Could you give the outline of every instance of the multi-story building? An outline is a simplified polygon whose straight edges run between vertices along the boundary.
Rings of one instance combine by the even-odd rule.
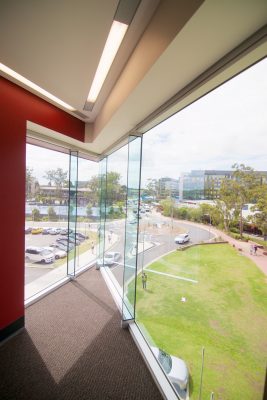
[[[204,184],[205,180],[204,171],[198,170],[194,170],[189,173],[183,172],[180,177],[179,193],[179,197],[181,201],[184,200],[199,200],[204,199]]]
[[[169,197],[167,196],[175,197],[179,196],[179,180],[167,177],[164,177],[159,179],[159,197],[162,198]]]
[[[233,171],[229,170],[193,170],[189,173],[185,173],[181,174],[180,181],[179,192],[180,190],[180,199],[189,200],[212,200],[218,197],[218,193],[221,187],[222,181],[226,179],[233,179]],[[267,171],[254,171],[255,178],[259,180],[263,183],[267,183]]]

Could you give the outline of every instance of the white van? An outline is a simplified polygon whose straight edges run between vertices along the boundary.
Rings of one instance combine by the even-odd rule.
[[[27,247],[25,251],[25,258],[27,261],[38,262],[46,263],[50,263],[54,262],[55,258],[54,254],[50,251],[41,247],[31,246],[32,247]]]

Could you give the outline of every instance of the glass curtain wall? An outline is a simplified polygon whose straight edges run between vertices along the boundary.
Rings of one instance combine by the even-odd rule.
[[[27,300],[57,282],[68,276],[74,277],[78,270],[95,262],[98,250],[99,214],[99,190],[98,163],[81,158],[76,150],[64,153],[34,145],[27,144],[26,196],[25,215],[25,300]]]
[[[267,116],[265,108],[267,101],[267,60],[265,59],[239,75],[146,133],[143,138],[142,184],[140,210],[140,240],[143,244],[143,253],[139,260],[136,296],[136,321],[151,347],[152,352],[166,374],[180,399],[242,399],[262,399],[266,369],[267,329],[266,250],[267,222],[267,145],[266,136]]]
[[[99,216],[99,195],[100,191],[99,184],[99,164],[93,161],[81,157],[81,154],[78,159],[78,172],[77,195],[77,206],[76,239],[76,269],[77,271],[91,264],[95,263],[98,252],[98,238]]]
[[[26,173],[25,225],[25,298],[26,300],[60,280],[67,276],[67,254],[68,248],[67,244],[68,222],[69,190],[69,154],[62,153],[57,151],[50,150],[35,145],[27,144]],[[61,242],[58,241],[59,237],[63,239]]]
[[[101,189],[100,212],[100,236],[99,257],[97,261],[97,266],[105,267],[115,287],[122,298],[123,308],[122,316],[123,320],[132,320],[135,316],[135,290],[137,270],[137,262],[138,254],[143,252],[143,243],[139,243],[138,234],[139,220],[141,219],[139,203],[140,195],[140,177],[142,142],[142,137],[130,136],[127,144],[101,161],[100,166],[100,185]]]
[[[126,202],[127,186],[127,174],[128,152],[128,145],[125,145],[107,157],[106,188],[106,207],[105,244],[104,265],[107,269],[115,286],[121,295],[121,290],[123,283],[124,259],[125,229]]]
[[[76,235],[77,208],[77,198],[78,176],[78,152],[71,150],[69,158],[69,196],[68,223],[67,246],[67,274],[72,277],[75,277],[76,269],[76,249],[78,248],[77,254],[79,255],[79,242]]]

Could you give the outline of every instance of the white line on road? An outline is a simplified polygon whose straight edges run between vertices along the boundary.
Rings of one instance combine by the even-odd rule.
[[[198,283],[198,281],[191,279],[182,277],[169,274],[165,273],[152,270],[148,269],[145,269],[146,271],[151,272],[157,274],[166,276],[171,277],[175,279],[187,281],[193,283]]]

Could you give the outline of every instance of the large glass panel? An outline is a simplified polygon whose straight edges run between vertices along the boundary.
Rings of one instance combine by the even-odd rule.
[[[67,246],[66,241],[61,243],[59,240],[61,234],[66,239],[68,223],[69,172],[69,154],[59,152],[46,149],[38,146],[27,144],[26,173],[25,238],[25,298],[26,300],[46,288],[65,277],[67,272]]]
[[[139,242],[138,235],[139,220],[141,217],[139,204],[140,190],[140,172],[141,164],[142,142],[142,138],[132,136],[129,138],[128,149],[128,162],[127,197],[127,206],[125,226],[124,264],[123,289],[123,320],[135,319],[135,303],[136,285],[137,263],[138,253],[143,252],[142,243]]]
[[[99,167],[98,163],[84,158],[79,153],[78,164],[78,174],[77,197],[77,213],[76,236],[76,271],[91,264],[95,263],[98,250],[98,237],[99,215]]]
[[[68,258],[68,262],[67,271],[68,275],[74,277],[76,270],[76,249],[78,246],[79,242],[77,238],[76,224],[77,220],[77,198],[78,176],[78,151],[71,151],[70,154],[69,180],[69,197],[68,220],[68,233],[67,238]]]
[[[262,400],[266,370],[267,330],[267,294],[266,285],[267,263],[267,144],[266,137],[267,115],[267,59],[260,62],[146,133],[143,138],[143,158],[140,213],[140,237],[144,251],[139,260],[136,294],[136,321],[151,347],[152,352],[166,374],[180,399],[223,399]],[[133,314],[133,301],[129,304],[129,294],[135,292],[135,283],[129,279],[134,275],[135,252],[133,258],[125,261],[126,307]],[[127,210],[126,234],[130,236],[130,211]],[[134,186],[129,181],[128,192]]]
[[[128,155],[128,145],[125,145],[107,157],[107,166],[106,185],[107,189],[106,196],[106,221],[105,228],[106,232],[105,237],[105,248],[104,265],[114,285],[122,298],[124,262],[124,251],[125,229],[127,175]]]
[[[99,185],[100,189],[99,210],[99,219],[98,235],[99,239],[98,254],[98,259],[96,265],[97,270],[102,266],[104,266],[104,262],[105,240],[105,233],[106,211],[106,199],[107,177],[107,158],[105,158],[100,161],[99,166]]]

